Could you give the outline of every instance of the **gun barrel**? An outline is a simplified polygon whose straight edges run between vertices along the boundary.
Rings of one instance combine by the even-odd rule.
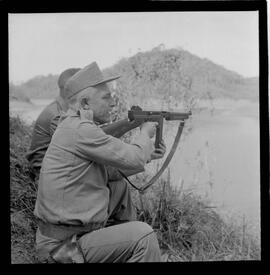
[[[191,114],[192,114],[191,111],[187,113],[185,112],[176,112],[158,111],[149,111],[135,110],[131,110],[129,111],[128,112],[128,116],[130,120],[139,119],[146,119],[149,117],[156,117],[161,116],[167,120],[183,120],[188,119]]]
[[[164,118],[167,120],[183,120],[188,119],[190,115],[192,115],[191,111],[187,113],[181,112],[168,112],[168,115]]]

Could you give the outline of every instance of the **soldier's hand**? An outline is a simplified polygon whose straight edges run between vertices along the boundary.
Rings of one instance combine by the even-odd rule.
[[[155,135],[156,129],[156,127],[158,123],[156,122],[146,122],[142,124],[141,128],[141,132],[145,132],[149,137],[150,138],[151,138]]]
[[[162,158],[165,154],[166,152],[166,146],[163,140],[162,140],[159,146],[159,148],[155,148],[155,149],[151,155],[151,160],[158,159]]]

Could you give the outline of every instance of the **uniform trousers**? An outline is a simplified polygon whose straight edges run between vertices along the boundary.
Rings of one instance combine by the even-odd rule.
[[[110,190],[110,199],[108,213],[109,218],[106,227],[84,234],[78,239],[78,243],[84,256],[85,262],[90,263],[121,262],[161,262],[161,253],[156,235],[152,228],[147,224],[136,220],[136,213],[135,208],[132,202],[129,187],[124,179],[119,181],[112,181],[107,184]],[[43,263],[48,262],[49,254],[61,241],[53,238],[42,235],[39,229],[37,229],[36,236],[36,248],[39,262]]]

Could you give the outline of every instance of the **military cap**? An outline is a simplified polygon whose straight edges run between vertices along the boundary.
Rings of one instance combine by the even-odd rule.
[[[119,78],[121,76],[115,76],[104,78],[104,77],[96,62],[93,62],[79,71],[75,74],[67,81],[65,86],[67,97],[68,98],[70,98],[81,91],[89,87],[94,87],[100,84],[106,83],[114,80]]]
[[[66,81],[81,69],[79,68],[71,68],[66,70],[61,73],[58,79],[58,86],[60,89],[64,88]]]

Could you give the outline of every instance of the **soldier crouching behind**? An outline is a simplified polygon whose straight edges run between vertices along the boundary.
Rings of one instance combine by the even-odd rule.
[[[102,124],[110,121],[110,113],[115,104],[107,83],[119,77],[114,77],[105,79],[95,61],[79,71],[68,80],[65,86],[69,107],[67,113],[60,119],[42,163],[39,180],[37,198],[34,213],[38,220],[38,228],[36,234],[36,245],[39,261],[46,263],[84,263],[107,262],[161,262],[160,250],[155,233],[148,224],[136,220],[136,212],[131,200],[129,187],[117,171],[119,170],[128,176],[144,171],[144,167],[149,161],[163,157],[166,151],[164,143],[160,152],[155,151],[151,138],[155,135],[155,123],[144,123],[141,127],[140,134],[132,144],[128,144],[106,133],[95,124]]]

